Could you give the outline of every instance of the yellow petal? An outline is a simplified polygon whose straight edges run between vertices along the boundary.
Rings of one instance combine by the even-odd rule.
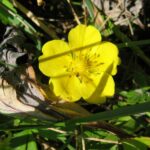
[[[97,61],[97,64],[101,64],[95,68],[100,72],[106,72],[112,75],[115,75],[117,72],[117,65],[121,64],[120,63],[120,58],[118,57],[118,53],[119,53],[118,49],[115,44],[114,44],[110,42],[102,42],[99,46],[95,47],[92,48],[89,54],[90,55],[94,55],[95,53],[98,57],[94,59]]]
[[[88,26],[81,24],[71,30],[69,33],[68,37],[69,45],[71,49],[82,47],[96,42],[101,41],[101,37],[100,32],[93,26],[88,25],[90,26]]]
[[[85,99],[89,98],[95,90],[96,89],[99,82],[99,76],[90,74],[87,74],[89,75],[84,75],[86,76],[82,77],[81,88],[82,97]]]
[[[101,73],[100,75],[96,75],[98,76],[97,79],[99,76],[99,83],[98,83],[96,88],[95,89],[95,90],[90,97],[86,98],[85,100],[90,103],[96,104],[105,102],[106,98],[106,97],[110,97],[114,95],[115,88],[115,84],[113,79],[112,76],[111,76],[106,73]]]
[[[53,89],[52,89],[55,95],[59,97],[64,100],[71,102],[73,102],[79,100],[81,97],[81,90],[80,90],[81,88],[79,79],[75,76],[62,76],[64,77],[55,78],[51,78],[50,80],[50,84]]]
[[[52,77],[57,76],[62,76],[66,74],[66,66],[68,66],[71,60],[71,58],[70,54],[63,55],[58,57],[54,57],[59,54],[60,54],[69,50],[69,47],[67,43],[61,40],[52,40],[54,41],[50,41],[45,44],[42,49],[43,55],[39,57],[39,68],[44,75]]]

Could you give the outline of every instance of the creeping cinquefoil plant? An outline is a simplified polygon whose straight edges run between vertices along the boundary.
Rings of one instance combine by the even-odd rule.
[[[69,32],[68,39],[68,43],[62,40],[53,40],[48,42],[43,46],[42,50],[43,54],[39,58],[39,67],[42,73],[49,77],[50,77],[49,83],[50,87],[55,95],[61,99],[71,102],[79,101],[81,98],[90,103],[103,103],[107,97],[110,97],[114,95],[115,88],[115,84],[112,76],[117,73],[117,66],[120,62],[120,58],[118,56],[118,48],[113,43],[107,42],[101,42],[101,35],[99,31],[95,27],[90,25],[88,26],[80,24],[82,25],[78,25]],[[91,44],[93,46],[87,46]],[[58,55],[62,53],[64,55]],[[93,45],[97,42],[98,44]],[[84,47],[84,49],[81,48]],[[60,57],[54,57],[59,56]]]

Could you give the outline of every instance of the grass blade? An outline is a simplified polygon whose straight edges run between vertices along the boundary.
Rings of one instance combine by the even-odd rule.
[[[71,124],[80,123],[84,123],[96,121],[105,120],[109,120],[114,119],[125,116],[139,114],[139,113],[150,112],[150,102],[144,102],[146,103],[136,104],[137,105],[123,107],[115,110],[111,110],[95,114],[91,115],[90,116],[81,118],[73,119],[67,122],[70,124],[71,122]]]

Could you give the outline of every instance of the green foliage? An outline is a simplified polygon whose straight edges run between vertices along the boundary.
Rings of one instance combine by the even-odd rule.
[[[149,148],[150,144],[150,137],[138,137],[134,138],[135,140],[140,142],[148,146]]]
[[[12,138],[10,134],[9,136],[2,140],[0,140],[0,150],[10,150],[11,149],[10,142],[11,138]]]
[[[121,91],[120,94],[122,96],[126,98],[124,99],[127,104],[132,105],[137,103],[141,103],[150,101],[150,94],[148,90],[150,89],[149,87],[145,88],[147,87],[143,88],[127,91],[129,92],[125,91]]]
[[[123,146],[124,150],[147,150],[147,146],[141,142],[137,141],[138,140],[134,140],[130,139],[132,140],[128,140],[124,142],[123,141]]]
[[[1,0],[1,3],[6,6],[11,10],[16,13],[17,13],[17,12],[12,3],[8,0]]]
[[[8,0],[1,0],[0,3],[0,20],[3,24],[10,25],[20,28],[26,32],[35,43],[36,46],[39,51],[41,48],[41,41],[37,38],[39,38],[39,34],[31,24],[27,21],[20,15],[18,14],[16,9],[14,7],[12,3]]]
[[[50,130],[43,129],[42,131],[42,129],[38,131],[38,134],[42,137],[46,139],[48,139],[54,141],[52,140],[56,141],[59,140],[63,142],[65,142],[66,138],[65,136],[67,135],[62,133],[63,134],[61,134],[54,131]]]
[[[146,149],[150,148],[150,138],[148,137],[136,137],[136,138],[128,140],[125,140],[123,143],[123,148],[126,150],[148,150]]]
[[[32,149],[33,150],[37,150],[37,146],[34,136],[32,132],[32,130],[26,130],[13,134],[11,141],[11,146],[13,150],[28,150]]]

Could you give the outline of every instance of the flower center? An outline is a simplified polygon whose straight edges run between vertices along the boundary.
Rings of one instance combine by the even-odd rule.
[[[100,56],[95,54],[91,55],[86,54],[86,55],[83,56],[81,55],[75,58],[74,57],[70,64],[67,68],[67,71],[70,75],[71,76],[73,75],[74,77],[74,75],[78,77],[81,80],[86,77],[87,79],[91,73],[98,73],[99,71],[99,66],[103,64],[104,63],[100,62]]]
[[[81,61],[78,57],[77,59],[73,60],[71,64],[70,69],[72,75],[76,75],[77,77],[81,76],[87,71],[87,67],[88,67],[85,61],[86,60],[81,59]]]

